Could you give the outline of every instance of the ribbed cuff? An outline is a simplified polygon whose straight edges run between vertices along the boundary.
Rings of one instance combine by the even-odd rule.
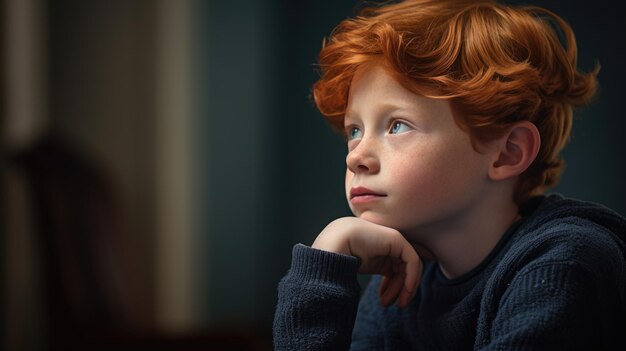
[[[292,266],[289,273],[302,282],[308,282],[315,281],[316,283],[325,282],[333,284],[338,284],[350,288],[360,289],[357,279],[357,275],[360,263],[357,257],[340,254],[321,250],[309,247],[302,244],[297,244],[293,247],[292,256]]]

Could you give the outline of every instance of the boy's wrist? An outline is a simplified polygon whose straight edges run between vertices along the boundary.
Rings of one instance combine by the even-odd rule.
[[[324,231],[318,235],[318,236],[311,246],[313,248],[320,250],[346,255],[352,255],[348,244],[346,239],[339,233],[328,233]]]
[[[371,230],[372,224],[356,217],[343,217],[334,220],[327,225],[320,233],[315,240],[311,247],[321,250],[340,254],[358,257],[355,253],[355,249],[351,244],[354,240],[355,236],[361,236]]]

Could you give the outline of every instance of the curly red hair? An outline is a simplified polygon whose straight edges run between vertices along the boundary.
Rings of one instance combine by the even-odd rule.
[[[481,144],[502,136],[512,124],[525,119],[535,124],[541,136],[541,146],[535,161],[520,177],[513,196],[518,205],[531,195],[540,193],[558,182],[563,166],[559,155],[569,138],[572,121],[572,107],[587,104],[594,94],[599,66],[589,73],[580,72],[576,67],[577,49],[573,31],[563,19],[548,10],[533,6],[513,7],[499,4],[493,1],[441,0],[407,0],[400,3],[362,9],[356,17],[342,21],[324,43],[318,59],[322,77],[313,85],[313,97],[318,108],[331,124],[341,131],[351,82],[356,71],[364,65],[374,62],[381,63],[403,86],[417,94],[433,98],[449,99],[458,125],[469,134],[475,149]]]

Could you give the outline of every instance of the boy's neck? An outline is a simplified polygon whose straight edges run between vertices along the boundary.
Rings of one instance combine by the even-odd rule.
[[[459,218],[453,223],[441,226],[429,233],[420,233],[419,237],[427,239],[420,241],[416,248],[421,257],[425,259],[431,258],[437,261],[443,274],[450,279],[457,278],[478,266],[489,254],[493,250],[508,228],[520,217],[518,213],[518,207],[513,201],[505,201],[506,197],[495,196],[491,198],[486,198],[479,204],[473,207],[471,212]]]

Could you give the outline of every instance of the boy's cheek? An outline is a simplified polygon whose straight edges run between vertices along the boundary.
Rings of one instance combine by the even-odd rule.
[[[354,175],[352,172],[347,169],[346,170],[345,181],[344,186],[345,184],[345,191],[346,197],[348,200],[349,196],[349,190],[351,186],[352,178],[353,180]]]

